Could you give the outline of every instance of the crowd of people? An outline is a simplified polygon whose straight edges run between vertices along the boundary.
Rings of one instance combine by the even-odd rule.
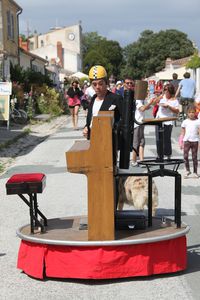
[[[195,81],[190,78],[190,72],[185,72],[183,80],[178,80],[178,76],[175,72],[170,81],[164,82],[160,80],[155,84],[150,83],[148,87],[148,91],[146,99],[133,99],[135,102],[135,114],[133,128],[132,157],[131,164],[133,167],[138,166],[138,162],[144,160],[144,153],[145,141],[144,126],[142,123],[145,110],[151,110],[152,118],[166,118],[163,122],[163,154],[166,160],[170,160],[172,155],[172,148],[171,137],[174,123],[173,118],[182,115],[182,121],[179,141],[181,149],[183,149],[183,155],[185,162],[185,178],[190,177],[189,152],[191,149],[193,165],[193,178],[199,178],[198,171],[198,156],[200,128],[200,94],[196,94],[195,85]],[[118,80],[115,84],[109,85],[107,73],[103,66],[97,65],[91,68],[89,72],[89,81],[85,81],[81,89],[77,80],[73,80],[66,94],[71,115],[74,129],[78,130],[78,114],[81,104],[86,113],[86,124],[83,130],[83,135],[89,139],[92,126],[92,122],[93,116],[97,116],[99,111],[103,111],[114,110],[114,119],[117,124],[122,116],[124,91],[129,90],[134,91],[134,80],[127,75],[123,80]],[[160,156],[159,137],[158,126],[155,126],[156,145],[157,153],[157,160]],[[141,168],[144,165],[140,164]]]

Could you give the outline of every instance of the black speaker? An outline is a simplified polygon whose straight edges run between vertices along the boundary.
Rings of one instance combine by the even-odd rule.
[[[120,230],[142,230],[146,228],[146,219],[145,215],[140,213],[136,211],[128,210],[125,210],[121,211],[116,211],[115,216],[115,229]]]

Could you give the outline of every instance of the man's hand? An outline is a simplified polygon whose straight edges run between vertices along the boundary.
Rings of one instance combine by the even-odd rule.
[[[88,134],[88,129],[86,125],[83,130],[83,136],[87,138]]]

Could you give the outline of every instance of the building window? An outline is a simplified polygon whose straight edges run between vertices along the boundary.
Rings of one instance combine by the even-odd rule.
[[[15,15],[11,14],[11,39],[15,40],[14,39],[14,16]]]
[[[36,72],[38,72],[38,68],[37,65],[32,65],[32,70]]]
[[[45,41],[41,40],[41,47],[44,47],[44,42]]]
[[[10,11],[7,11],[7,33],[8,39],[11,38],[11,16]]]
[[[8,39],[10,39],[14,40],[14,15],[10,13],[12,12],[8,11],[7,12],[7,35]]]
[[[15,35],[14,34],[14,16],[8,9],[7,14],[7,36],[9,40],[14,40]]]

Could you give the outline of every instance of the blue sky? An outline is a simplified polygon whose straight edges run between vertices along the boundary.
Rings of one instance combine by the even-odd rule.
[[[168,29],[177,29],[187,34],[189,39],[193,41],[200,48],[200,36],[199,32],[200,24],[200,5],[198,0],[170,0],[166,1],[154,0],[103,0],[99,1],[85,0],[75,0],[77,1],[61,0],[52,1],[46,0],[15,0],[23,8],[23,12],[20,16],[20,33],[27,34],[27,27],[32,34],[35,30],[39,33],[44,33],[49,31],[50,27],[61,26],[69,26],[77,24],[81,21],[83,32],[88,32],[97,31],[98,34],[110,39],[118,41],[122,47],[137,40],[141,32],[147,29],[153,30],[155,32]]]

